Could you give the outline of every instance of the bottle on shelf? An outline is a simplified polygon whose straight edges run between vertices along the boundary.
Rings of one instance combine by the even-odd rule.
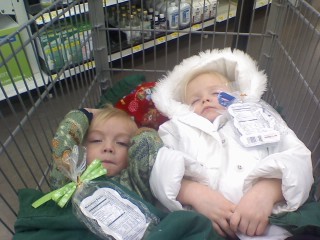
[[[143,20],[143,10],[142,12],[141,8],[137,8],[136,11],[137,16],[138,16],[141,21]]]
[[[200,2],[196,0],[195,1],[191,1],[191,7],[192,11],[190,12],[192,12],[191,21],[192,24],[196,23],[201,22],[202,18],[203,10],[203,8]]]
[[[151,23],[148,18],[148,13],[145,9],[145,11],[143,11],[143,18],[142,25],[142,29],[141,34],[142,32],[142,37],[144,40],[148,40],[151,39],[152,34],[151,31]]]
[[[180,5],[180,13],[179,24],[180,28],[185,28],[190,26],[191,7],[189,3],[186,2],[186,0],[181,0]]]
[[[112,8],[108,9],[107,13],[108,15],[108,24],[109,24],[114,27],[118,25],[117,20],[117,13],[116,9],[117,11],[116,7],[112,6],[114,7],[110,7]]]
[[[158,15],[160,15],[159,11],[156,10],[154,13],[154,17],[158,17],[158,20],[160,16]]]
[[[140,41],[141,41],[141,20],[138,16],[137,14],[133,14],[131,30],[132,30],[133,42],[136,43]]]
[[[202,16],[202,20],[205,21],[209,19],[210,17],[210,3],[206,0],[202,1],[201,1],[203,12]]]
[[[128,29],[127,33],[126,31],[127,39],[128,44],[132,45],[135,44],[140,41],[141,37],[141,28],[140,21],[136,15],[131,14],[129,20],[127,21],[126,28]]]
[[[153,15],[149,14],[148,17],[148,19],[151,25],[151,29],[154,29],[154,19]]]
[[[217,9],[216,10],[217,6],[217,0],[208,0],[208,1],[210,5],[209,9],[210,11],[209,17],[212,18],[216,17],[216,13]]]
[[[152,8],[148,8],[148,15],[150,15],[154,16],[154,9]]]
[[[127,28],[130,27],[127,20],[127,16],[126,13],[122,13],[119,23],[119,27],[124,30],[121,30],[125,33],[126,39],[123,40],[129,41],[127,40],[131,38],[130,29]]]
[[[135,4],[131,4],[131,5],[130,9],[131,13],[136,12],[136,5]]]
[[[157,16],[154,17],[153,27],[154,31],[154,35],[157,36],[162,32],[158,31],[160,30],[160,24],[159,20]]]
[[[167,12],[166,19],[167,17],[169,29],[177,29],[179,28],[179,24],[178,20],[179,16],[178,8],[175,3],[176,2],[171,2],[169,8],[168,6]]]
[[[160,30],[161,29],[166,30],[167,28],[167,20],[165,16],[165,14],[161,13],[159,19]]]
[[[121,14],[126,13],[126,5],[121,5],[120,10],[120,12]]]

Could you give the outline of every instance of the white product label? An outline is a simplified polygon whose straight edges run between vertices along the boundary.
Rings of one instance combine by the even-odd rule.
[[[280,141],[280,132],[275,129],[276,120],[273,116],[273,114],[259,104],[255,103],[236,103],[230,105],[228,109],[229,113],[234,117],[234,125],[239,131],[241,135],[240,139],[244,146],[248,147],[260,145],[270,143],[274,143]]]
[[[176,12],[172,14],[171,18],[170,27],[173,28],[177,27],[178,25],[178,20],[179,16],[177,12]]]
[[[203,16],[204,20],[205,20],[209,19],[210,15],[210,11],[208,2],[205,1],[204,3],[203,10]]]
[[[212,3],[211,1],[210,14],[210,18],[215,17],[216,17],[216,9],[217,3],[216,2]]]
[[[202,17],[202,6],[198,3],[194,3],[192,7],[192,17],[193,21],[192,19],[193,23],[195,23],[200,22]]]
[[[183,24],[191,22],[190,21],[190,9],[189,8],[183,11],[182,12],[182,22]]]
[[[103,231],[107,234],[112,236],[117,240],[140,240],[143,236],[146,229],[148,225],[146,219],[146,218],[139,208],[128,200],[121,197],[118,192],[113,189],[109,188],[100,188],[94,192],[94,194],[82,200],[80,207],[81,211],[89,218],[96,220]]]

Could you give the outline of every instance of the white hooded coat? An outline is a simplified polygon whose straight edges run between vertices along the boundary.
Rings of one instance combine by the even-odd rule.
[[[152,99],[157,109],[170,119],[159,127],[159,133],[165,145],[159,152],[150,177],[150,183],[152,191],[158,200],[171,211],[184,209],[176,199],[180,189],[181,182],[184,177],[203,183],[220,192],[230,201],[237,204],[246,191],[260,178],[275,178],[282,179],[282,191],[286,201],[275,206],[272,213],[277,213],[285,211],[293,211],[300,207],[307,199],[313,182],[312,170],[311,153],[290,129],[281,136],[281,140],[278,144],[270,146],[249,148],[243,147],[240,143],[232,122],[223,115],[219,116],[212,122],[194,113],[190,107],[180,101],[185,84],[194,74],[208,70],[215,70],[228,78],[241,94],[254,101],[259,101],[266,88],[267,78],[263,72],[258,70],[256,63],[246,54],[238,50],[224,49],[203,52],[197,55],[184,60],[163,78],[159,80],[152,95]],[[282,239],[276,237],[278,231],[273,228],[271,235],[274,239]]]

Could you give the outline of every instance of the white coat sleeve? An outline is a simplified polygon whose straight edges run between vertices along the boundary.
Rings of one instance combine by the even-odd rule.
[[[274,147],[269,147],[270,154],[259,162],[258,166],[249,174],[244,183],[244,193],[260,178],[277,178],[282,179],[282,192],[286,203],[278,204],[273,208],[273,213],[279,213],[285,211],[294,211],[300,207],[307,199],[314,180],[312,170],[311,152],[309,150],[296,136],[292,130],[288,129],[288,133],[282,136],[281,141]]]
[[[161,148],[157,155],[155,163],[151,172],[151,175],[149,180],[152,193],[163,205],[171,211],[180,210],[182,209],[182,206],[176,199],[181,187],[181,182],[185,172],[185,168],[184,159],[181,153],[174,150],[178,148],[179,136],[176,128],[172,121],[168,121],[160,126],[158,131],[159,135],[164,143],[164,147]]]
[[[170,149],[166,147],[162,147],[159,151],[149,179],[151,190],[154,196],[167,208],[171,211],[182,210],[183,208],[181,204],[176,199],[181,187],[181,182],[183,178],[185,169],[183,156],[178,152],[174,150]]]
[[[209,185],[209,181],[203,177],[205,174],[203,166],[186,154],[179,146],[180,136],[178,133],[178,129],[174,123],[169,121],[160,126],[159,134],[165,146],[161,148],[157,155],[155,163],[153,167],[149,181],[153,195],[167,208],[171,211],[182,210],[183,208],[181,204],[176,199],[181,187],[181,182],[184,176],[192,180]]]

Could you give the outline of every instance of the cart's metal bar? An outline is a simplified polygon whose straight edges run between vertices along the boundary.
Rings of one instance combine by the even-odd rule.
[[[12,207],[8,201],[3,197],[2,193],[0,193],[0,199],[5,202],[5,203],[7,206],[16,217],[17,215],[17,211],[14,209]]]
[[[235,27],[234,32],[239,33],[250,33],[252,18],[254,15],[254,10],[255,0],[238,0],[237,7],[235,22]],[[248,37],[247,35],[246,36],[242,36],[242,37],[238,36],[233,39],[232,48],[236,48],[242,50],[246,52],[247,50]]]
[[[266,42],[266,37],[270,37],[270,34],[266,34],[267,25],[268,19],[268,13],[270,12],[271,4],[270,5],[271,1],[272,0],[268,0],[268,1],[264,15],[264,20],[261,29],[260,33],[262,38],[261,37],[260,47],[257,48],[259,49],[258,56],[262,56],[263,44],[265,40]],[[250,45],[251,42],[249,38],[248,48],[249,50],[251,46]],[[253,34],[252,31],[250,34],[252,38]]]
[[[107,89],[108,87],[112,85],[110,74],[110,69],[108,64],[109,63],[105,61],[105,57],[108,56],[108,44],[105,33],[104,35],[102,29],[105,26],[103,6],[102,1],[92,1],[88,0],[88,4],[90,11],[89,11],[91,22],[93,27],[92,31],[92,35],[94,51],[94,55],[96,63],[96,70],[98,75],[97,78],[101,85],[101,90],[103,91]]]

